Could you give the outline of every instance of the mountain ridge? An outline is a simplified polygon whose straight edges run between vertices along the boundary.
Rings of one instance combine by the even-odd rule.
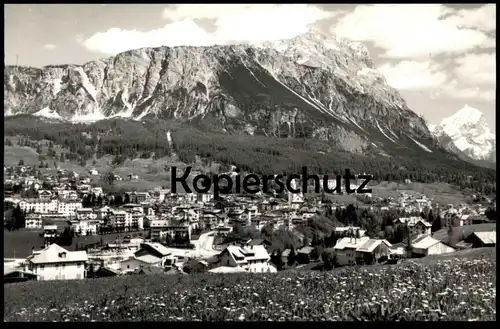
[[[344,149],[355,152],[364,152],[368,149],[416,149],[430,153],[438,146],[422,117],[410,110],[398,91],[388,85],[382,74],[374,68],[367,49],[361,44],[309,32],[295,38],[256,45],[234,45],[203,47],[176,47],[142,48],[121,53],[116,56],[89,62],[82,65],[52,65],[40,69],[7,66],[4,71],[5,115],[35,114],[79,122],[118,117],[140,120],[149,118],[176,119],[198,124],[216,126],[223,131],[244,131],[250,134],[292,138],[317,138],[330,141]]]

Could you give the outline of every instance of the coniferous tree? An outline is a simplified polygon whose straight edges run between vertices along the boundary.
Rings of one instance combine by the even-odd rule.
[[[287,258],[287,263],[289,266],[293,266],[296,262],[296,257],[297,257],[295,249],[292,244],[290,251],[290,252]]]
[[[104,202],[103,198],[101,194],[100,193],[96,200],[96,206],[98,207],[102,207]]]
[[[280,249],[278,249],[276,253],[274,258],[273,263],[276,267],[278,271],[282,270],[284,264],[283,263],[282,257],[282,253]]]
[[[434,232],[439,231],[442,227],[442,221],[440,216],[439,213],[432,223],[431,231]]]

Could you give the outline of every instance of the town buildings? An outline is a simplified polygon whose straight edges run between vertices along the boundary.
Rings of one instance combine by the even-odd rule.
[[[330,203],[301,193],[290,194],[284,198],[268,195],[225,195],[215,201],[212,194],[173,194],[161,187],[149,192],[133,191],[118,193],[107,192],[96,186],[94,178],[84,177],[75,178],[69,172],[67,177],[46,177],[42,180],[26,178],[32,186],[38,185],[36,197],[19,197],[11,193],[4,199],[11,207],[17,204],[27,213],[25,223],[27,229],[42,230],[47,244],[51,244],[69,221],[76,237],[105,233],[132,232],[142,235],[140,243],[127,237],[119,241],[110,240],[87,247],[89,260],[97,263],[103,275],[118,275],[139,270],[145,273],[176,267],[193,257],[207,263],[199,268],[212,271],[242,271],[256,273],[276,272],[276,268],[270,263],[269,253],[276,252],[276,243],[259,241],[248,243],[249,238],[234,238],[243,231],[256,232],[265,230],[267,236],[288,235],[288,241],[293,241],[299,263],[308,263],[316,248],[305,244],[304,234],[317,219],[339,213],[346,210],[346,205],[339,201]],[[358,203],[356,210],[358,214],[365,209],[382,216],[393,213],[388,222],[395,232],[399,224],[410,230],[411,247],[389,242],[375,232],[363,220],[349,221],[335,222],[335,229],[327,231],[337,243],[332,247],[338,265],[373,264],[398,255],[404,255],[410,249],[409,255],[416,257],[451,252],[454,248],[432,238],[432,224],[421,218],[432,208],[434,214],[443,214],[444,223],[457,227],[470,224],[475,217],[486,211],[483,206],[457,205],[445,206],[443,213],[437,207],[433,208],[430,200],[421,195],[408,195],[403,192],[401,197],[382,200],[375,195],[365,204]],[[469,246],[492,246],[491,240],[478,234],[470,238]],[[76,274],[57,272],[52,264],[43,277],[76,278]],[[37,272],[26,276],[34,279],[40,275],[41,267],[37,267]],[[245,243],[242,245],[227,245],[236,241]],[[58,221],[57,225],[47,225],[48,221]],[[289,253],[283,252],[282,256],[290,253],[290,245],[285,245]],[[15,272],[12,276],[21,276],[22,272]],[[55,186],[51,190],[49,186],[48,180]],[[314,229],[319,230],[321,225],[316,225]],[[90,198],[89,193],[97,196]]]

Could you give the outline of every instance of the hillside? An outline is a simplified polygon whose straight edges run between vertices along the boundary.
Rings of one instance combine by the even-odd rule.
[[[486,248],[475,252],[472,258],[460,252],[453,258],[434,259],[428,264],[421,264],[422,260],[389,266],[352,267],[326,272],[283,272],[276,274],[248,274],[150,275],[54,282],[31,282],[5,285],[4,298],[9,301],[4,308],[4,321],[223,321],[227,320],[246,321],[270,320],[283,321],[324,320],[328,321],[357,320],[411,321],[418,320],[496,320],[496,254],[494,248]]]

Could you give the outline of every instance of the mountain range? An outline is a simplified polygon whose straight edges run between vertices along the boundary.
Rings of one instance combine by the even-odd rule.
[[[431,153],[436,144],[423,118],[410,110],[398,91],[388,85],[385,79],[374,66],[365,46],[312,31],[292,39],[263,44],[202,47],[144,48],[121,53],[114,57],[90,62],[83,65],[60,65],[40,68],[7,66],[4,71],[4,101],[5,115],[34,114],[74,121],[92,121],[113,117],[129,118],[139,120],[154,118],[184,120],[194,124],[209,125],[227,132],[244,131],[248,133],[280,137],[311,137],[327,140],[349,151],[361,152],[369,148],[391,149],[395,148],[418,149]]]
[[[429,155],[447,150],[462,156],[485,159],[492,156],[490,151],[480,151],[481,146],[472,142],[475,136],[465,137],[467,126],[451,119],[436,127],[433,135],[422,117],[411,110],[397,90],[388,85],[385,78],[375,67],[365,46],[340,38],[324,35],[316,30],[291,39],[251,45],[234,45],[203,47],[173,47],[145,48],[127,51],[112,57],[89,62],[82,65],[54,65],[41,68],[6,66],[4,72],[4,109],[6,116],[29,114],[51,119],[79,122],[90,122],[110,118],[124,118],[136,120],[176,120],[226,133],[242,133],[275,137],[300,138],[316,138],[330,143],[334,146],[355,153],[373,152],[382,155],[419,152]],[[454,123],[458,124],[461,135],[450,130]],[[462,140],[471,144],[463,148]],[[492,141],[488,135],[485,140]]]
[[[480,110],[467,105],[451,116],[446,118],[438,125],[434,126],[430,125],[429,128],[433,134],[444,148],[460,156],[465,159],[469,158],[477,161],[496,162],[496,136],[491,131],[483,114]]]

